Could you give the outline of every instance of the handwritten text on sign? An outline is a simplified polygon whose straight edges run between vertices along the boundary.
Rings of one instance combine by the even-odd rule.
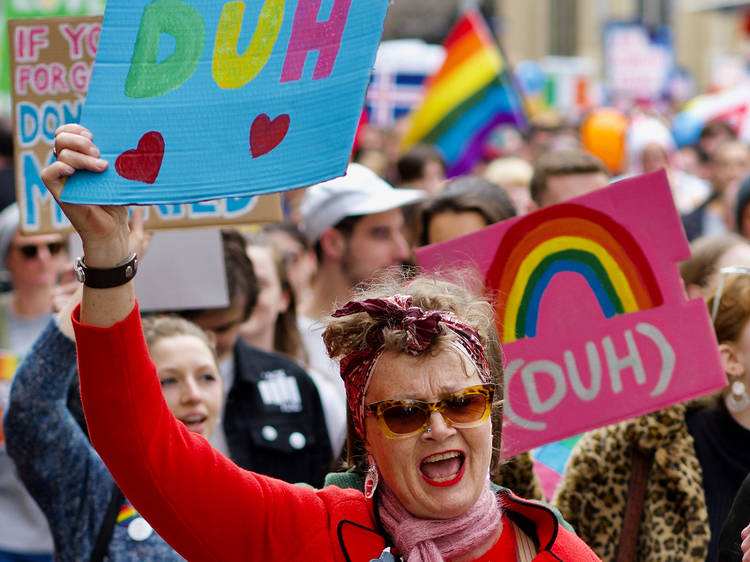
[[[459,239],[418,250],[418,262],[427,269],[475,267],[496,299],[496,317],[505,355],[504,455],[510,455],[590,429],[659,409],[723,387],[726,383],[705,304],[699,300],[686,302],[676,263],[690,256],[664,173],[656,173],[620,182],[594,193],[483,229]]]
[[[13,68],[14,136],[17,197],[21,213],[21,229],[28,233],[45,233],[71,229],[69,222],[42,183],[40,170],[53,161],[52,152],[55,129],[64,123],[79,123],[101,28],[101,17],[69,17],[23,20],[14,20],[9,23],[11,39],[11,60]],[[281,210],[278,195],[269,195],[260,197],[243,197],[181,205],[160,205],[146,211],[146,227],[150,229],[174,228],[274,221],[281,218]]]
[[[108,1],[98,53],[82,121],[93,133],[110,169],[102,175],[78,174],[66,185],[63,200],[80,203],[176,203],[257,194],[304,186],[344,173],[388,4],[388,0],[281,0],[231,1],[221,4],[211,0]]]
[[[53,162],[52,151],[55,130],[64,123],[79,122],[101,28],[101,17],[72,17],[67,18],[14,20],[9,22],[11,77],[14,104],[13,109],[16,186],[23,230],[29,232],[45,232],[68,228],[67,220],[41,181],[41,169]]]

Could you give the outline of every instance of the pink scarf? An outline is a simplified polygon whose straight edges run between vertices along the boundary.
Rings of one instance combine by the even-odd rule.
[[[379,488],[379,515],[385,529],[394,541],[396,547],[407,562],[442,562],[447,558],[459,556],[470,551],[496,531],[501,522],[501,512],[496,496],[492,491],[488,480],[475,505],[463,514],[451,519],[423,519],[413,516],[406,510],[390,488],[381,480]]]

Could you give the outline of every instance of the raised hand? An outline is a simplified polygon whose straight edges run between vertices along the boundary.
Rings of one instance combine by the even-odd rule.
[[[58,128],[55,135],[55,148],[57,160],[42,171],[42,179],[82,239],[85,264],[90,268],[109,269],[123,262],[131,253],[130,247],[127,206],[95,205],[76,205],[63,203],[60,199],[66,179],[78,170],[87,170],[93,172],[102,172],[107,169],[108,163],[99,157],[100,151],[93,142],[91,132],[78,124],[67,124]],[[94,326],[107,327],[125,318],[133,309],[135,298],[132,281],[109,289],[97,289],[84,286],[80,320]]]
[[[128,208],[124,206],[98,205],[72,205],[61,202],[60,198],[66,179],[77,170],[87,170],[93,172],[101,172],[107,169],[108,163],[99,157],[100,151],[93,142],[91,132],[77,124],[66,124],[57,129],[55,135],[55,149],[58,159],[42,171],[41,177],[48,189],[55,198],[81,237],[87,265],[91,267],[103,268],[110,267],[120,262],[129,255],[128,231]]]

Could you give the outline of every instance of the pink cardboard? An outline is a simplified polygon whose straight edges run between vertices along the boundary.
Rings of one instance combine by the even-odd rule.
[[[641,415],[720,389],[727,384],[719,359],[717,344],[705,304],[699,299],[687,301],[676,263],[690,257],[689,248],[663,171],[622,181],[588,195],[491,226],[461,238],[419,249],[416,256],[423,269],[444,271],[465,267],[479,272],[495,302],[498,330],[503,341],[505,372],[503,455],[512,455],[601,426]]]

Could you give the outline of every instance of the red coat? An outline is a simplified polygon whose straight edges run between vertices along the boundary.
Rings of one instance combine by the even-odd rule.
[[[330,486],[320,490],[290,484],[241,469],[176,420],[163,399],[160,384],[145,346],[137,306],[125,320],[108,329],[80,325],[76,309],[74,318],[83,403],[92,441],[126,496],[161,536],[188,560],[229,562],[242,560],[366,562],[379,557],[387,543],[376,526],[372,504],[359,491]],[[538,541],[541,551],[534,561],[568,560],[573,561],[599,560],[583,542],[561,526],[552,511],[537,503],[518,499],[508,491],[500,492],[506,515]]]

